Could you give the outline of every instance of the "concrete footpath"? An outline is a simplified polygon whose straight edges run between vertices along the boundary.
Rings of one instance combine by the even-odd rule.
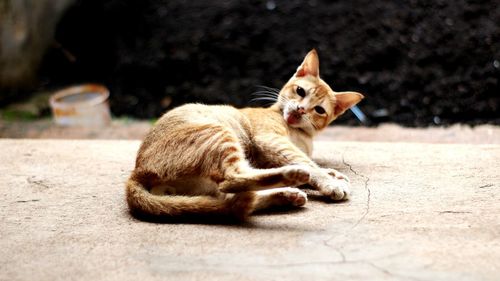
[[[350,176],[354,192],[352,200],[344,203],[326,203],[311,194],[309,203],[300,210],[259,215],[244,225],[166,224],[142,222],[129,216],[124,199],[124,183],[133,166],[139,141],[16,140],[2,139],[0,146],[0,280],[433,280],[500,280],[500,145],[477,145],[344,142],[317,142],[315,153],[317,161],[326,166],[336,168]]]

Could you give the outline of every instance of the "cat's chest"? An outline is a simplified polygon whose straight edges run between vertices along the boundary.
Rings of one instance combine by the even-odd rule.
[[[312,139],[299,132],[293,131],[291,131],[289,137],[292,142],[301,150],[309,156],[311,156],[313,147]]]

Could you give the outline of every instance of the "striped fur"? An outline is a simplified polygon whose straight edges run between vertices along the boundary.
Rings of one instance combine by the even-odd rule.
[[[167,217],[190,215],[201,215],[231,217],[243,220],[254,211],[276,205],[302,206],[307,200],[305,193],[295,188],[283,188],[308,184],[334,200],[345,200],[349,194],[347,178],[335,171],[322,169],[310,159],[313,137],[347,109],[360,101],[363,95],[352,92],[335,93],[319,76],[319,59],[314,49],[306,57],[293,76],[279,92],[268,90],[264,97],[274,102],[270,108],[252,108],[238,109],[225,105],[212,106],[197,104],[188,104],[172,110],[161,117],[143,141],[137,155],[135,168],[126,185],[127,202],[133,214]],[[304,90],[305,96],[299,95],[298,87]],[[318,111],[318,105],[323,109]]]

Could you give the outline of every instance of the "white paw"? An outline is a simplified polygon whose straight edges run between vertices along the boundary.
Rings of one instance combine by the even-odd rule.
[[[329,191],[329,195],[332,200],[337,201],[348,200],[350,196],[351,192],[350,191],[350,186],[349,182],[344,179],[336,179],[336,178],[328,181],[326,190],[327,189]]]
[[[280,201],[284,201],[292,205],[297,207],[302,206],[307,203],[307,194],[304,192],[296,188],[282,188],[277,194],[276,192],[276,196],[278,196]]]
[[[334,169],[328,168],[324,168],[323,170],[331,176],[337,179],[342,179],[348,182],[350,182],[349,178],[344,174]]]
[[[300,165],[290,165],[292,166],[288,166],[284,167],[285,171],[284,169],[283,175],[285,180],[285,184],[294,186],[308,183],[310,179],[310,171],[309,167]]]

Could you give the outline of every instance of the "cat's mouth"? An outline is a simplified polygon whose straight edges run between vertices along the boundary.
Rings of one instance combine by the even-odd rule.
[[[300,123],[302,117],[300,113],[296,112],[290,112],[286,118],[286,122],[290,125],[296,125]]]

